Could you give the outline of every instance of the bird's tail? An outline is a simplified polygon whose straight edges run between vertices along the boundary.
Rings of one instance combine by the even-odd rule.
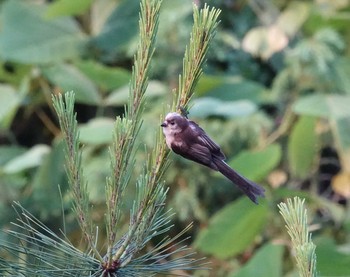
[[[227,178],[239,187],[255,204],[259,204],[258,203],[257,197],[259,196],[263,197],[264,195],[264,191],[265,191],[262,187],[255,183],[247,179],[238,173],[234,170],[227,164],[223,161],[218,159],[215,159],[215,163],[217,167],[219,172],[220,172]]]

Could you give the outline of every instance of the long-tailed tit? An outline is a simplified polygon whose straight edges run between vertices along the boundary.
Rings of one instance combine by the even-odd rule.
[[[231,168],[225,161],[225,156],[218,145],[211,139],[207,135],[203,129],[194,122],[189,120],[178,113],[173,112],[166,115],[164,122],[161,125],[166,141],[167,146],[174,152],[185,158],[201,164],[221,173],[240,188],[254,203],[258,204],[257,197],[260,196],[264,196],[264,189],[255,183],[244,177]]]

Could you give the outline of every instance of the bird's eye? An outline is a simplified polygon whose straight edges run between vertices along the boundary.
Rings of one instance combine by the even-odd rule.
[[[176,123],[173,121],[168,122],[171,124],[169,125],[174,125]]]

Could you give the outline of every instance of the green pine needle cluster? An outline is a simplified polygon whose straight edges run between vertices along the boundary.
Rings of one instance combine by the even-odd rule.
[[[297,197],[295,197],[293,201],[289,198],[286,203],[281,203],[278,205],[280,212],[286,223],[286,227],[289,235],[290,235],[293,249],[295,253],[295,257],[296,263],[299,273],[300,277],[316,277],[316,258],[315,249],[316,247],[313,243],[311,239],[311,235],[308,230],[307,211],[304,207],[304,201]]]
[[[177,108],[181,112],[186,111],[189,102],[194,92],[194,89],[202,73],[202,67],[205,62],[205,58],[211,41],[216,33],[217,26],[219,23],[218,18],[221,12],[220,10],[214,8],[210,9],[208,5],[205,4],[203,9],[199,11],[199,9],[194,4],[194,23],[191,34],[189,46],[186,49],[183,61],[183,73],[179,77],[179,89],[177,101],[174,102],[173,109]]]
[[[27,277],[31,276],[35,277],[44,276],[56,277],[61,276],[73,277],[82,276],[101,276],[96,269],[100,267],[99,261],[95,259],[92,253],[84,253],[71,244],[68,239],[63,235],[59,236],[48,228],[25,209],[18,203],[14,203],[14,208],[18,215],[17,222],[12,223],[14,230],[7,231],[8,237],[7,241],[0,241],[1,249],[7,253],[8,259],[0,258],[0,276],[20,276]]]

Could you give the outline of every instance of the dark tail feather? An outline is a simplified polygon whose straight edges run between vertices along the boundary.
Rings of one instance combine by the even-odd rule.
[[[230,180],[240,188],[255,204],[258,204],[257,196],[264,197],[264,192],[265,190],[257,184],[247,179],[238,173],[234,170],[222,160],[216,159],[215,163],[218,169],[224,176]]]

